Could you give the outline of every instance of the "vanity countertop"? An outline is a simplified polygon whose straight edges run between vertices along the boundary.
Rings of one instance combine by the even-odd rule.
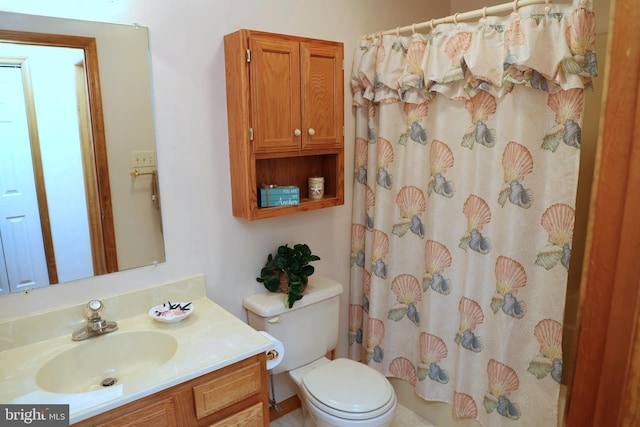
[[[2,381],[0,403],[39,404],[70,404],[70,422],[74,423],[213,371],[273,348],[272,342],[205,296],[191,301],[195,308],[192,314],[179,323],[162,323],[153,319],[146,313],[153,305],[144,308],[144,313],[121,319],[107,319],[118,321],[118,330],[109,334],[124,334],[131,331],[158,331],[172,336],[177,342],[177,349],[172,358],[150,374],[140,376],[110,387],[81,393],[52,393],[40,389],[36,382],[37,371],[51,358],[76,346],[80,346],[92,340],[100,340],[103,336],[93,337],[86,341],[75,342],[71,340],[71,329],[65,335],[17,346],[0,352],[0,377]]]

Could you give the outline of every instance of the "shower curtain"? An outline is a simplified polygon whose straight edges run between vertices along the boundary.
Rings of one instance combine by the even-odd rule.
[[[580,150],[584,92],[596,74],[594,16],[588,2],[577,0],[574,4],[525,6],[504,17],[485,16],[477,22],[438,25],[426,34],[392,35],[362,40],[355,57],[351,81],[356,118],[353,215],[351,232],[350,355],[389,376],[409,381],[423,399],[451,403],[454,417],[475,419],[484,425],[555,426],[562,365],[562,326],[567,275],[570,262]]]

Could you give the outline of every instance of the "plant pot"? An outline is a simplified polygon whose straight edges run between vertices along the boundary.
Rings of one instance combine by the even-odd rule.
[[[280,283],[279,288],[278,287],[279,292],[287,294],[289,293],[289,278],[287,272],[283,270],[280,270],[277,274],[278,279]],[[300,293],[304,292],[308,284],[308,280],[302,284],[302,288],[300,292]]]

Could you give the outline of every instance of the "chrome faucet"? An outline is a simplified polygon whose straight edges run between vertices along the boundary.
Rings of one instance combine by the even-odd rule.
[[[86,313],[88,317],[87,324],[73,332],[72,337],[72,341],[80,341],[88,339],[92,337],[115,331],[119,328],[118,327],[116,322],[104,320],[101,316],[104,306],[100,300],[91,300],[86,307]]]

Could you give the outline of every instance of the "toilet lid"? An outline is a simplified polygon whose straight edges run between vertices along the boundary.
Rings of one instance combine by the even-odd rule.
[[[388,380],[380,373],[365,364],[342,358],[316,368],[303,375],[301,384],[317,406],[321,406],[338,416],[345,416],[351,418],[373,417],[388,410],[394,403],[394,391]],[[350,413],[350,415],[338,413]]]

